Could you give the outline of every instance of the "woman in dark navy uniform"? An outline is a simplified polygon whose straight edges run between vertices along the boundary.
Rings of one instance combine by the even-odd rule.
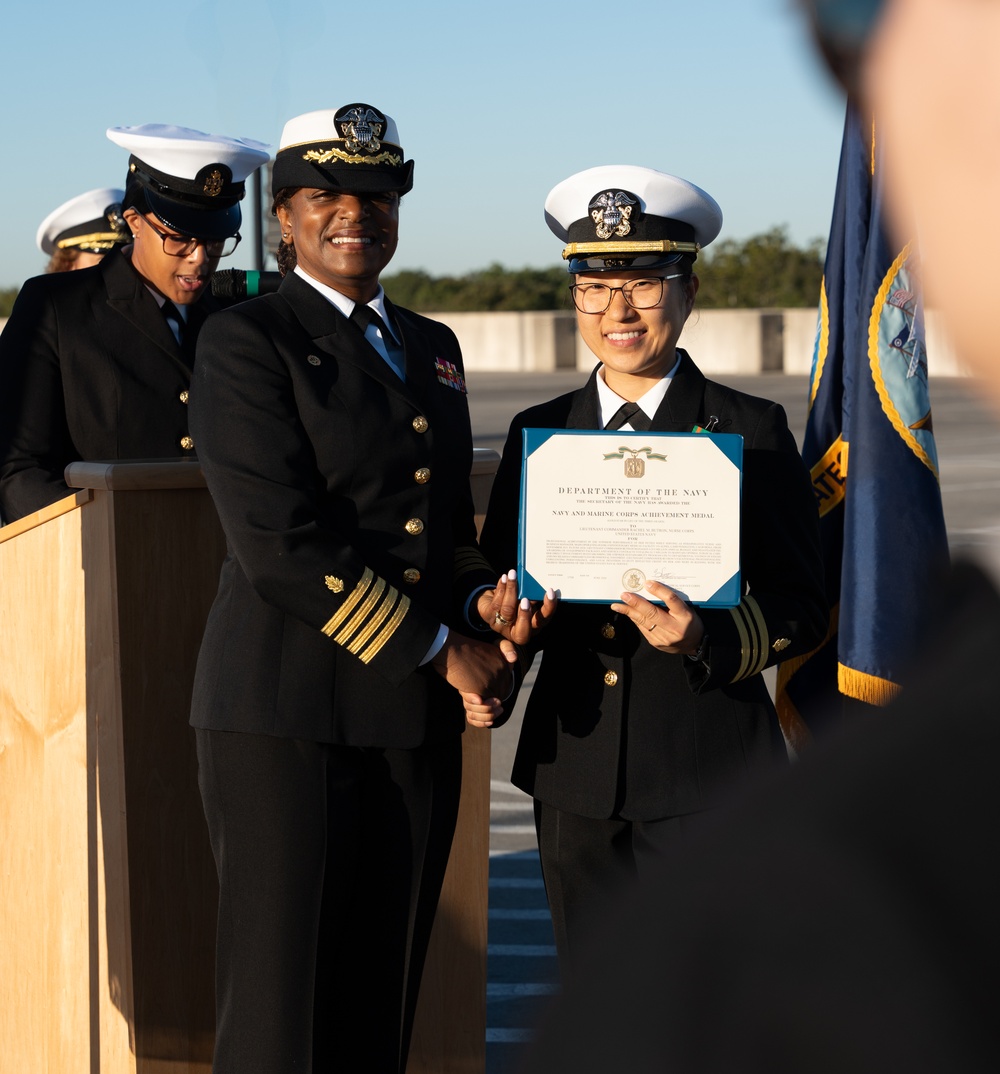
[[[202,465],[231,548],[201,649],[193,702],[202,793],[220,879],[215,1074],[272,1074],[276,1071],[358,1069],[383,1074],[404,1069],[422,963],[454,826],[461,772],[462,704],[454,686],[504,694],[511,688],[508,666],[486,627],[478,640],[465,635],[469,600],[495,579],[477,549],[470,484],[472,441],[461,353],[449,328],[390,304],[378,281],[397,244],[399,200],[412,186],[413,162],[405,160],[393,119],[366,103],[300,115],[286,124],[272,174],[285,276],[277,293],[250,300],[212,318],[200,337],[193,398],[193,425]]]
[[[732,609],[694,608],[659,581],[646,584],[647,596],[627,592],[613,605],[564,604],[534,642],[545,650],[528,703],[511,778],[533,798],[543,871],[563,972],[569,970],[594,911],[621,880],[645,869],[691,820],[717,803],[749,771],[785,757],[777,716],[760,672],[781,660],[808,651],[823,638],[828,620],[811,483],[779,405],[738,392],[706,378],[678,343],[699,287],[692,268],[697,251],[717,237],[722,215],[714,200],[691,183],[648,168],[611,165],[580,172],[554,187],[545,204],[549,226],[566,245],[579,331],[600,362],[584,388],[515,416],[507,439],[482,538],[482,550],[498,569],[516,562],[522,428],[612,429],[688,432],[698,429],[740,434],[745,439],[741,531],[742,601]],[[469,722],[484,727],[496,721],[489,705],[467,697]]]
[[[80,270],[95,265],[110,251],[129,242],[130,234],[122,216],[122,203],[125,191],[113,188],[99,188],[77,196],[64,203],[50,213],[40,225],[36,237],[37,246],[50,259],[44,271],[48,273]]]
[[[238,242],[245,177],[269,157],[263,144],[171,126],[111,127],[107,136],[132,153],[121,213],[131,244],[112,251],[92,268],[31,278],[21,288],[0,342],[0,513],[8,523],[67,495],[64,468],[73,461],[193,457],[196,449],[188,427],[188,398],[195,340],[207,314],[218,307],[206,291],[220,257],[232,251]]]

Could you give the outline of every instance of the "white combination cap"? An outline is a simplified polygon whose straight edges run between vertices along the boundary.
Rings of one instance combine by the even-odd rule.
[[[713,198],[696,185],[678,177],[649,168],[632,165],[605,165],[578,172],[555,186],[545,200],[545,220],[551,231],[566,244],[562,255],[572,272],[654,267],[674,263],[686,254],[693,257],[718,236],[722,225],[722,211]]]
[[[254,170],[270,159],[267,144],[253,140],[205,133],[191,128],[162,124],[147,124],[138,126],[111,127],[107,132],[108,138],[130,152],[126,208],[131,206],[134,186],[141,187],[149,207],[165,224],[183,233],[206,238],[221,238],[236,234],[242,221],[238,203],[245,194],[245,180]]]
[[[76,196],[52,211],[42,222],[36,234],[36,243],[42,252],[50,256],[58,249],[71,249],[103,254],[115,246],[127,243],[131,238],[121,214],[121,205],[125,191],[115,188],[99,188]]]
[[[295,117],[285,124],[272,173],[272,193],[291,187],[307,187],[373,194],[394,192],[403,195],[413,187],[413,160],[405,161],[395,121],[374,106],[358,102],[331,109],[318,110]]]

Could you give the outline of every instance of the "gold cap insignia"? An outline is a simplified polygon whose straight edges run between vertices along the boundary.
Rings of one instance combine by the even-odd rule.
[[[624,237],[631,232],[630,218],[633,212],[633,208],[638,202],[637,198],[625,191],[608,190],[595,195],[589,204],[590,215],[594,222],[597,237],[604,240],[614,237]]]
[[[385,117],[377,110],[362,103],[346,107],[335,115],[334,124],[349,153],[364,153],[370,155],[378,153],[381,148],[381,137],[386,127]]]
[[[204,177],[203,190],[206,195],[212,197],[216,197],[222,192],[224,185],[224,179],[220,170],[215,168]]]
[[[341,593],[344,589],[344,584],[342,580],[335,576],[329,575],[325,577],[325,583],[328,589],[335,593]]]

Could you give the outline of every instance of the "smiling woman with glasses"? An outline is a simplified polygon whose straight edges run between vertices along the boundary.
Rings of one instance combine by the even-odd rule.
[[[674,273],[664,276],[638,279],[619,287],[612,287],[604,283],[572,284],[569,289],[576,307],[581,313],[594,314],[604,313],[609,307],[616,292],[621,292],[626,303],[635,310],[656,308],[661,303],[665,281],[690,277],[690,273]]]
[[[615,165],[582,171],[554,187],[545,204],[547,224],[564,244],[580,335],[599,362],[583,388],[519,414],[511,425],[483,529],[481,547],[499,572],[517,563],[523,432],[526,428],[616,431],[606,450],[649,450],[649,433],[734,432],[745,439],[740,554],[747,589],[737,608],[696,608],[662,581],[679,573],[667,550],[659,577],[611,605],[563,602],[547,624],[532,618],[544,610],[510,599],[482,617],[543,656],[524,714],[512,780],[534,798],[536,830],[562,974],[574,975],[594,910],[620,881],[651,870],[658,855],[747,774],[784,758],[777,716],[760,672],[778,661],[811,650],[825,635],[827,614],[812,488],[780,406],[708,380],[678,343],[697,296],[696,256],[721,230],[722,212],[710,195],[682,179],[647,168]],[[681,524],[693,508],[682,491],[691,476],[673,466],[658,495],[643,503],[642,527],[667,516]],[[582,518],[577,553],[583,561],[619,562],[624,582],[631,566],[626,546],[589,546],[586,520]],[[466,717],[474,728],[499,724],[496,706],[466,694]],[[669,550],[671,529],[663,528],[659,537]],[[541,585],[556,586],[559,580],[539,578]]]

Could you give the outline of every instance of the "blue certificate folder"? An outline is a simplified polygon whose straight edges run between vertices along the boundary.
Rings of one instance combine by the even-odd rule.
[[[517,571],[520,596],[541,601],[547,587],[546,581],[533,576],[525,567],[528,534],[533,524],[527,508],[529,501],[529,458],[552,437],[573,436],[599,437],[608,440],[607,453],[615,453],[623,438],[640,439],[643,443],[661,454],[649,454],[649,458],[660,458],[667,453],[667,441],[682,438],[695,438],[712,443],[738,470],[739,496],[742,497],[743,436],[735,434],[701,432],[675,433],[658,432],[626,433],[619,431],[528,428],[523,430],[523,451],[521,477]],[[738,564],[735,572],[706,599],[694,600],[690,603],[708,607],[733,607],[739,604],[742,591],[741,576]],[[566,597],[562,600],[577,603],[604,603],[603,600]],[[648,600],[655,601],[651,594],[640,585],[634,589]],[[608,603],[618,598],[618,593],[608,597]],[[669,584],[668,580],[653,578]],[[537,488],[533,498],[537,501]]]

